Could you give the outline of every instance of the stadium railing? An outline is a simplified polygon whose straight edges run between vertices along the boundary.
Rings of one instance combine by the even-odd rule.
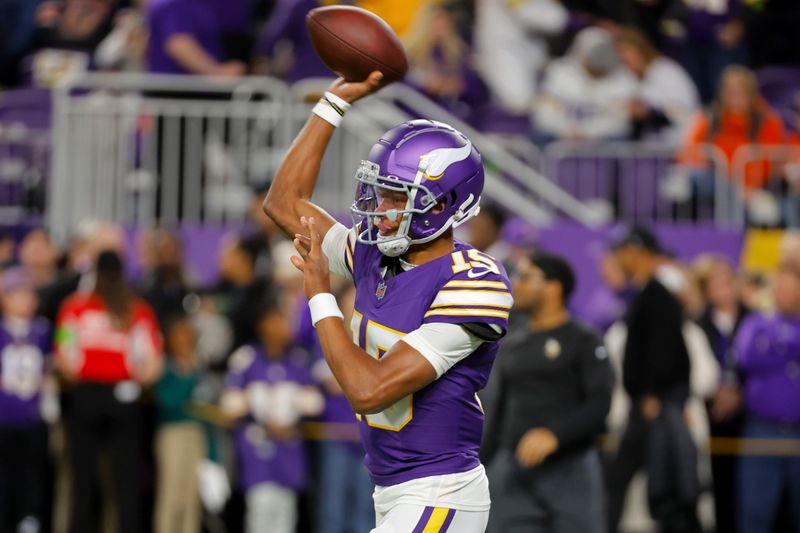
[[[49,169],[50,157],[50,130],[27,126],[24,121],[14,120],[0,122],[0,224],[8,225],[19,224],[36,224],[40,222],[44,211],[44,188]]]
[[[731,186],[744,201],[739,203],[740,208],[737,214],[737,221],[741,224],[754,224],[764,226],[784,225],[788,227],[800,228],[800,145],[794,144],[785,145],[745,145],[738,149],[734,155],[731,167]]]
[[[291,139],[288,92],[283,82],[263,77],[234,79],[128,74],[90,74],[55,89],[53,116],[53,160],[47,207],[48,224],[57,240],[63,240],[81,219],[88,217],[110,220],[131,225],[153,225],[157,220],[164,224],[228,224],[241,222],[252,192],[277,165]]]
[[[724,155],[717,147],[708,144],[692,147],[691,151],[702,164],[694,168],[684,163],[687,149],[660,143],[646,142],[564,142],[549,143],[544,150],[544,173],[555,183],[582,201],[593,203],[608,212],[608,218],[621,221],[660,222],[689,221],[693,223],[711,222],[723,226],[735,224],[731,212],[735,210],[735,199],[723,185],[728,174],[728,166]],[[701,169],[712,182],[709,195],[698,195],[697,177],[693,174]]]
[[[308,80],[289,87],[279,80],[256,76],[225,80],[215,78],[92,73],[54,90],[51,143],[44,132],[28,131],[13,143],[0,136],[0,221],[16,219],[41,209],[42,183],[46,183],[46,219],[57,240],[64,240],[80,220],[88,217],[107,219],[130,225],[174,224],[234,225],[242,222],[254,190],[270,179],[294,136],[307,118],[310,108],[331,80]],[[531,223],[546,224],[558,218],[572,219],[593,227],[612,220],[655,222],[680,221],[742,227],[751,221],[743,185],[751,167],[767,156],[780,171],[771,175],[764,190],[779,198],[782,219],[787,219],[800,177],[800,158],[795,147],[744,147],[737,153],[731,166],[715,146],[699,145],[695,168],[686,164],[685,150],[662,144],[621,142],[587,143],[553,142],[542,151],[526,139],[512,141],[481,133],[412,88],[398,84],[359,104],[348,116],[326,156],[314,200],[333,212],[340,212],[352,202],[352,172],[381,133],[398,122],[422,116],[450,123],[465,133],[482,149],[487,171],[485,195]],[[698,170],[713,184],[710,195],[698,195]],[[26,161],[23,185],[11,185],[20,157]],[[12,131],[0,116],[0,131]],[[50,182],[44,182],[51,153]]]
[[[551,222],[558,213],[590,226],[607,222],[587,205],[568,194],[541,174],[536,165],[540,159],[540,154],[534,144],[516,143],[516,152],[494,137],[484,134],[410,87],[396,84],[379,93],[376,97],[365,100],[351,110],[342,126],[342,132],[334,138],[334,148],[327,154],[323,172],[327,183],[318,182],[320,196],[332,195],[334,190],[347,192],[346,202],[339,201],[335,204],[340,209],[351,202],[352,174],[360,159],[365,157],[373,143],[388,129],[401,122],[422,117],[448,123],[463,132],[481,149],[486,168],[485,194],[515,214],[533,223],[545,224]],[[307,107],[299,109],[296,118],[304,122],[311,106],[331,81],[326,79],[312,79],[295,84],[291,89],[297,103],[304,102]],[[526,144],[531,150],[523,155],[517,152],[526,150]]]
[[[132,225],[171,224],[234,224],[241,221],[254,187],[262,185],[272,175],[293,136],[307,118],[311,105],[331,80],[308,80],[290,88],[278,80],[262,77],[225,80],[211,78],[130,74],[90,74],[55,89],[53,117],[53,166],[47,206],[48,224],[59,240],[84,217],[96,217]],[[540,173],[530,161],[537,161],[538,153],[516,154],[495,139],[479,132],[411,88],[398,84],[353,108],[325,159],[315,200],[332,211],[341,211],[352,202],[352,175],[358,163],[384,131],[399,122],[422,116],[451,123],[479,145],[487,163],[485,195],[532,223],[548,223],[558,214],[591,226],[606,222],[591,206],[574,198]]]

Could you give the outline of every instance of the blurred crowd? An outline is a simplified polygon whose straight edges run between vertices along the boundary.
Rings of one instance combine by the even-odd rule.
[[[635,226],[611,239],[596,261],[601,281],[583,301],[571,303],[578,267],[538,249],[535,239],[526,238],[489,205],[472,222],[467,239],[503,260],[514,279],[515,313],[485,394],[487,425],[482,453],[488,467],[493,503],[490,531],[593,531],[746,532],[797,531],[800,526],[797,497],[800,480],[798,445],[800,354],[800,233],[785,233],[770,273],[745,271],[738,266],[738,259],[715,253],[704,253],[688,261],[677,256],[647,227]]]
[[[0,327],[0,531],[31,533],[43,531],[83,532],[96,531],[185,533],[202,531],[369,531],[374,523],[371,496],[373,488],[365,469],[354,415],[322,358],[302,293],[302,276],[288,261],[293,246],[278,235],[262,213],[253,225],[231,234],[221,242],[215,282],[200,285],[184,255],[179,233],[161,229],[144,230],[133,237],[114,224],[87,221],[64,249],[57,248],[41,228],[2,238],[2,317]],[[340,288],[343,309],[352,308],[352,290]]]
[[[751,205],[752,220],[763,225],[800,225],[800,185],[796,153],[764,151],[763,160],[756,157],[741,177],[732,169],[738,149],[751,144],[769,147],[799,145],[800,44],[792,29],[800,25],[800,7],[790,0],[527,0],[511,2],[500,0],[365,0],[354,3],[381,15],[403,39],[412,68],[405,82],[485,132],[522,134],[541,146],[557,140],[577,142],[644,140],[685,147],[665,187],[671,200],[694,211],[721,188],[736,189],[735,196]],[[337,3],[306,0],[3,0],[0,52],[0,84],[10,88],[29,85],[49,87],[62,78],[93,70],[229,76],[270,74],[290,82],[331,75],[315,54],[305,30],[305,14],[316,6]],[[721,161],[707,153],[706,144],[717,147]]]
[[[0,531],[86,533],[96,527],[119,532],[275,531],[364,532],[373,524],[371,492],[352,411],[321,357],[296,272],[287,259],[293,250],[261,213],[256,201],[247,226],[222,241],[214,282],[199,283],[178,232],[158,227],[132,233],[110,223],[85,222],[66,247],[58,248],[43,229],[21,229],[0,238]],[[800,468],[797,455],[800,395],[800,237],[787,233],[778,269],[769,274],[744,272],[728,258],[707,254],[687,263],[672,255],[646,228],[633,228],[597,260],[603,282],[581,306],[569,305],[575,280],[561,259],[541,256],[531,230],[489,205],[469,224],[467,240],[506,264],[522,297],[513,332],[525,332],[526,313],[538,328],[573,316],[593,329],[580,349],[611,367],[605,383],[567,381],[576,412],[560,402],[559,423],[522,436],[511,425],[497,431],[503,438],[485,459],[492,475],[503,479],[503,447],[517,447],[527,466],[545,465],[562,480],[564,460],[596,447],[596,438],[605,432],[603,483],[580,483],[603,515],[594,523],[640,531],[651,527],[643,500],[662,531],[696,531],[710,520],[696,509],[705,494],[713,494],[713,520],[719,532],[786,531],[800,527]],[[503,133],[519,127],[539,146],[555,141],[648,140],[675,145],[679,163],[670,178],[673,199],[694,209],[723,186],[708,169],[710,155],[691,146],[716,145],[730,163],[744,145],[800,145],[800,79],[799,6],[794,0],[542,0],[410,1],[364,0],[357,4],[383,16],[403,37],[411,65],[407,82],[484,131]],[[63,77],[89,70],[216,75],[270,74],[291,82],[330,74],[314,53],[303,27],[306,13],[321,3],[310,0],[0,0],[0,83],[4,88],[48,87]],[[746,168],[742,195],[756,206],[772,202],[782,224],[800,226],[800,157],[789,156],[781,164],[759,159]],[[566,429],[581,404],[584,385],[601,398],[578,433]],[[561,360],[563,345],[544,336],[541,363]],[[515,375],[512,355],[500,351],[497,375]],[[352,309],[352,290],[342,284],[336,290],[342,310]],[[779,177],[779,203],[761,193]],[[535,479],[527,490],[558,494]],[[536,374],[538,381],[554,389],[561,384]],[[770,84],[770,69],[776,69],[779,91]],[[492,398],[487,395],[487,419],[493,421]],[[750,449],[731,438],[755,439]],[[650,474],[643,490],[639,470]]]
[[[110,531],[127,532],[363,532],[372,529],[372,485],[366,473],[354,415],[321,356],[302,291],[302,279],[289,261],[293,247],[258,210],[256,199],[249,225],[225,237],[221,244],[214,282],[196,282],[179,233],[159,228],[131,234],[110,223],[86,222],[65,248],[57,248],[42,228],[0,238],[0,528],[20,533]],[[772,274],[747,274],[728,258],[708,253],[686,263],[670,253],[647,228],[635,227],[611,242],[597,264],[604,282],[580,306],[569,303],[577,280],[568,263],[543,251],[497,208],[488,204],[466,229],[463,237],[503,261],[511,272],[517,302],[507,342],[499,353],[494,381],[511,376],[509,393],[535,396],[523,402],[498,402],[494,384],[486,392],[487,433],[483,452],[496,502],[516,500],[501,495],[511,452],[525,440],[525,473],[554,500],[524,499],[545,507],[524,520],[552,520],[572,502],[582,505],[577,514],[615,530],[644,531],[656,520],[663,531],[693,532],[716,522],[718,531],[784,531],[798,518],[800,395],[800,235],[786,233],[778,267]],[[588,463],[574,460],[578,453],[593,453],[591,483],[573,475],[573,489],[564,480]],[[352,310],[354,294],[348,284],[336,283],[341,309]],[[701,499],[713,502],[714,512],[697,512]],[[544,525],[535,531],[571,531]],[[511,531],[497,521],[492,531]],[[561,329],[567,321],[580,335]],[[650,474],[644,490],[640,470]],[[500,504],[492,517],[504,517]]]

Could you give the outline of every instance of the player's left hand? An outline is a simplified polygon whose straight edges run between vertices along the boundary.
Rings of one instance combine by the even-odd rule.
[[[322,250],[322,238],[317,228],[315,218],[302,216],[301,225],[306,230],[307,235],[296,234],[293,243],[300,256],[292,256],[291,260],[294,266],[304,273],[304,286],[306,297],[310,299],[317,294],[330,292],[330,273],[327,258]]]
[[[552,431],[546,428],[534,428],[525,433],[517,446],[516,455],[517,459],[521,466],[528,468],[541,464],[546,458],[557,450],[559,445],[558,439]]]

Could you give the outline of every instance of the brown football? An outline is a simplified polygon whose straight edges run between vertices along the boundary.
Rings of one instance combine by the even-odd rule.
[[[329,6],[312,9],[307,15],[306,22],[308,32],[315,50],[325,64],[335,73],[348,81],[364,81],[373,70],[379,70],[384,74],[383,85],[402,79],[408,69],[408,63],[400,40],[388,24],[375,14],[361,8],[349,6]]]

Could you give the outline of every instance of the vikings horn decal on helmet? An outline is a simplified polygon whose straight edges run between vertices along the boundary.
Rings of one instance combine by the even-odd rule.
[[[449,227],[456,227],[478,212],[484,181],[484,171],[480,153],[464,135],[444,123],[427,120],[414,120],[399,125],[386,132],[370,151],[367,159],[362,161],[356,175],[357,184],[355,201],[351,208],[354,223],[359,229],[358,240],[363,243],[377,245],[382,254],[395,257],[404,254],[411,245],[429,242],[442,235]],[[386,191],[397,191],[407,194],[407,202],[403,209],[380,210],[380,200]],[[401,223],[395,235],[381,237],[376,226],[382,216]],[[441,201],[444,208],[434,210]]]

